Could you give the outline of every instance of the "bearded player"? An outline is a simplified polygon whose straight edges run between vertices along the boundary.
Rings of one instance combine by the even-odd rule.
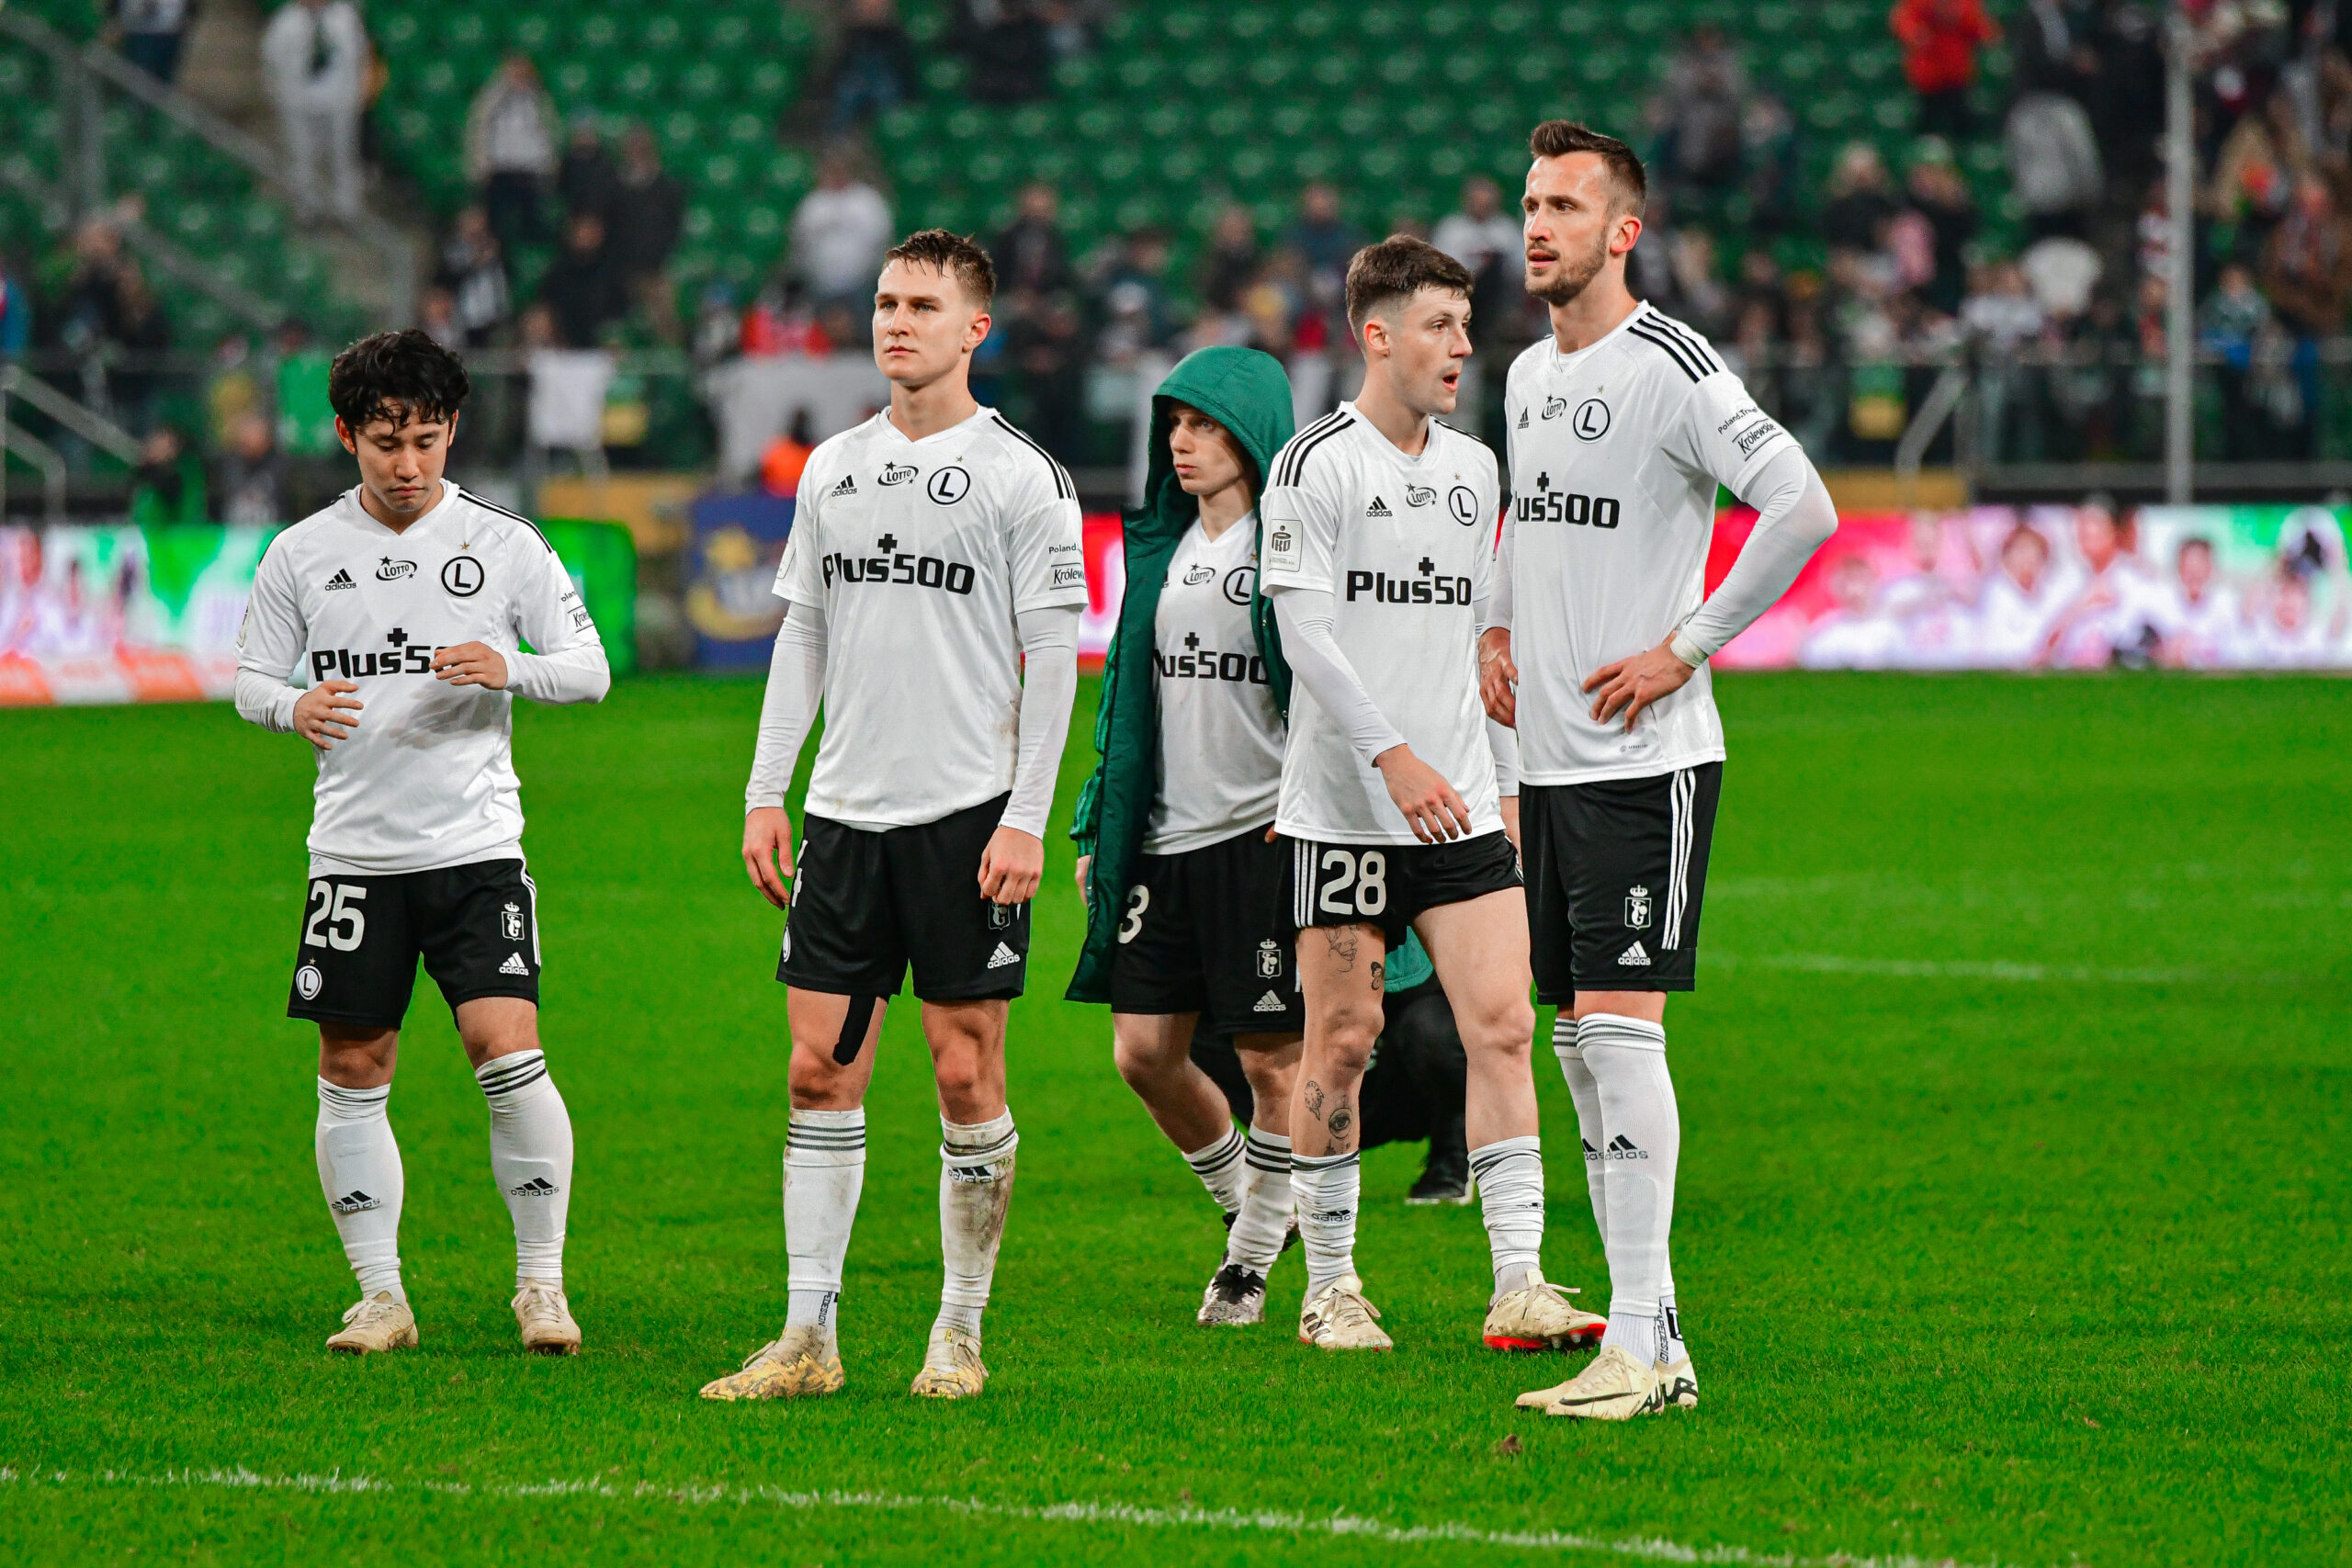
[[[873,346],[891,388],[890,407],[811,453],[775,591],[788,605],[775,648],[749,788],[742,853],[752,882],[788,916],[777,976],[788,988],[790,1113],[783,1190],[789,1275],[785,1332],[702,1393],[721,1400],[831,1394],[844,1384],[834,1316],[865,1168],[865,1099],[886,1009],[910,970],[938,1091],[942,1128],[939,1203],[945,1280],[914,1394],[959,1399],[982,1393],[981,1331],[1014,1175],[1018,1134],[1006,1101],[1005,1034],[1009,1000],[1022,993],[1051,799],[1076,687],[1077,626],[1087,598],[1075,486],[1053,457],[969,392],[970,356],[988,333],[995,276],[989,255],[971,240],[930,229],[888,250],[876,295]],[[820,705],[825,716],[797,863],[785,797]]]
[[[1527,289],[1549,307],[1552,335],[1518,357],[1506,389],[1514,502],[1505,520],[1497,593],[1481,645],[1483,694],[1492,717],[1518,726],[1528,912],[1538,1001],[1560,1008],[1553,1042],[1579,1117],[1590,1200],[1610,1267],[1612,1294],[1600,1353],[1574,1381],[1519,1399],[1557,1416],[1616,1419],[1697,1403],[1695,1373],[1682,1333],[1668,1253],[1680,1135],[1663,1022],[1668,994],[1692,989],[1707,861],[1725,751],[1705,661],[1778,599],[1838,523],[1832,502],[1804,453],[1752,400],[1700,334],[1631,297],[1625,263],[1641,231],[1645,171],[1625,143],[1564,120],[1536,127],[1523,202]],[[1724,581],[1708,597],[1703,584],[1719,483],[1760,513]]]
[[[1291,915],[1306,1009],[1305,1040],[1292,1118],[1294,1192],[1309,1279],[1299,1330],[1303,1341],[1331,1351],[1391,1348],[1352,1260],[1360,1189],[1361,1082],[1381,1030],[1386,954],[1417,931],[1453,1008],[1465,1055],[1465,1134],[1492,1250],[1493,1280],[1483,1338],[1498,1349],[1556,1348],[1599,1330],[1600,1319],[1574,1310],[1540,1272],[1544,1191],[1531,1050],[1526,909],[1518,863],[1498,804],[1498,756],[1479,702],[1476,645],[1492,572],[1498,476],[1490,449],[1434,418],[1453,409],[1468,341],[1470,276],[1459,264],[1419,239],[1397,235],[1357,253],[1346,276],[1347,316],[1367,365],[1360,396],[1295,436],[1276,460],[1264,499],[1263,576],[1295,680],[1276,824],[1291,852]]]
[[[443,479],[469,382],[458,358],[417,330],[370,336],[334,358],[327,383],[339,438],[356,459],[361,481],[325,509],[274,537],[259,567],[242,633],[234,697],[241,717],[312,744],[317,769],[308,892],[288,1013],[319,1025],[317,1171],[361,1294],[327,1348],[354,1355],[414,1347],[418,1333],[397,1254],[405,1174],[386,1109],[419,959],[440,987],[490,1110],[491,1165],[514,1222],[518,1262],[514,1309],[526,1348],[543,1354],[576,1353],[582,1337],[564,1294],[562,1259],[573,1159],[573,1129],[539,1044],[538,897],[520,848],[524,823],[510,743],[514,696],[557,704],[600,701],[610,685],[605,652],[564,566],[533,524]]]

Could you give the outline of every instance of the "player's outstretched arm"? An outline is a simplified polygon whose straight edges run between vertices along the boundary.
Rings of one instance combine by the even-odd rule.
[[[1025,666],[1013,786],[1003,817],[984,851],[978,874],[981,894],[998,904],[1023,903],[1034,898],[1043,879],[1043,833],[1051,814],[1052,799],[1077,687],[1077,636],[1081,611],[1076,605],[1050,605],[1017,612],[1016,625]]]

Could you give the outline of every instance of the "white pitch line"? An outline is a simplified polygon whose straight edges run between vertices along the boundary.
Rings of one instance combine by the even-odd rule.
[[[234,1490],[284,1490],[322,1495],[415,1493],[481,1497],[506,1501],[588,1497],[613,1500],[649,1500],[697,1506],[764,1505],[798,1510],[939,1511],[1029,1521],[1299,1535],[1323,1534],[1386,1544],[1454,1543],[1559,1552],[1583,1551],[1652,1562],[1738,1565],[1742,1568],[2000,1568],[1996,1563],[1963,1564],[1950,1557],[1763,1554],[1740,1546],[1694,1547],[1658,1538],[1601,1538],[1558,1530],[1491,1530],[1453,1521],[1404,1527],[1361,1516],[1072,1501],[1041,1506],[876,1492],[797,1491],[773,1486],[557,1479],[534,1483],[420,1483],[413,1487],[362,1475],[264,1475],[246,1469],[169,1470],[150,1475],[116,1472],[21,1471],[0,1465],[0,1484],[217,1488]]]
[[[2193,968],[2128,968],[2047,964],[2009,961],[1944,961],[1856,958],[1824,954],[1785,953],[1747,955],[1710,954],[1704,962],[1727,967],[1755,966],[1817,973],[1880,976],[2034,982],[2096,983],[2139,985],[2238,983],[2290,984],[2305,977],[2289,974],[2236,974]]]

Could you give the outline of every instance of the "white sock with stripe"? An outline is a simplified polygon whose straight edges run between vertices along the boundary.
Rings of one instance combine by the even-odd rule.
[[[510,1212],[516,1239],[518,1285],[527,1278],[560,1286],[574,1156],[573,1133],[565,1102],[548,1074],[543,1051],[533,1049],[489,1060],[476,1073],[491,1113],[490,1141],[492,1168]]]
[[[1489,1234],[1496,1295],[1525,1286],[1529,1275],[1538,1270],[1545,1216],[1544,1178],[1540,1136],[1532,1134],[1499,1140],[1469,1151],[1469,1165],[1479,1194],[1486,1228]]]
[[[314,1151],[321,1184],[363,1298],[388,1292],[395,1302],[406,1303],[396,1241],[404,1193],[404,1172],[387,1111],[390,1085],[371,1089],[346,1089],[318,1078],[319,1112],[314,1133]]]
[[[943,1136],[940,1200],[944,1265],[943,1303],[934,1325],[958,1327],[977,1337],[980,1334],[982,1314],[989,1300],[1015,1172],[1015,1153],[1020,1140],[1009,1110],[985,1123],[963,1124],[942,1119]]]
[[[1226,1260],[1262,1276],[1269,1275],[1282,1250],[1293,1215],[1292,1140],[1254,1127],[1247,1132],[1240,1206],[1228,1235]]]
[[[1185,1155],[1185,1159],[1227,1214],[1237,1214],[1242,1204],[1245,1140],[1239,1128],[1228,1124],[1224,1136],[1201,1149]]]
[[[1292,1182],[1308,1277],[1306,1297],[1311,1300],[1331,1283],[1355,1273],[1352,1256],[1360,1196],[1360,1155],[1353,1152],[1330,1156],[1293,1156]]]
[[[1618,1345],[1646,1366],[1657,1359],[1679,1138],[1679,1111],[1666,1059],[1666,1038],[1662,1025],[1619,1015],[1588,1014],[1578,1026],[1577,1047],[1598,1087],[1607,1139],[1602,1147],[1606,1186],[1605,1243],[1611,1280],[1611,1303],[1602,1346]]]
[[[788,1266],[786,1325],[822,1327],[829,1348],[834,1341],[836,1303],[842,1285],[845,1259],[862,1189],[866,1156],[866,1114],[861,1107],[840,1111],[794,1109],[790,1113],[783,1176],[783,1207]]]

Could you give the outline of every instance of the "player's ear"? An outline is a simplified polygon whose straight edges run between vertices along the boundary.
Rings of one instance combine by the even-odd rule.
[[[966,333],[963,349],[967,354],[974,352],[987,337],[992,323],[992,318],[987,310],[983,309],[976,313]]]
[[[347,451],[356,457],[356,433],[353,432],[342,416],[338,414],[334,419],[334,429],[339,440]]]
[[[1644,226],[1642,217],[1628,212],[1618,220],[1616,234],[1612,235],[1610,249],[1611,254],[1621,255],[1628,254],[1634,247]]]

